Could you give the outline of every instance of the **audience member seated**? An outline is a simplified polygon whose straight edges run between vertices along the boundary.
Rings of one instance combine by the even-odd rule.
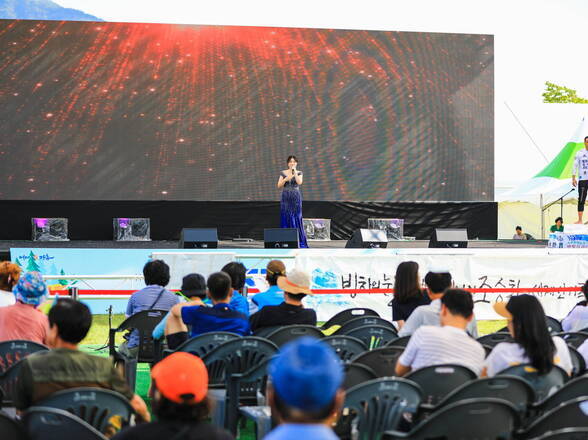
[[[314,338],[303,337],[286,344],[271,362],[268,370],[271,379],[267,394],[273,417],[278,421],[279,425],[266,436],[264,440],[290,440],[294,439],[315,440],[334,440],[338,438],[330,428],[338,417],[344,401],[344,392],[341,387],[343,378],[343,370],[339,359],[328,345]]]
[[[588,281],[582,286],[582,292],[584,295],[585,299],[579,302],[562,321],[562,327],[565,332],[577,332],[582,330],[588,327]]]
[[[165,289],[170,279],[170,274],[169,267],[163,260],[153,260],[145,264],[143,271],[146,287],[132,294],[128,302],[126,312],[126,318],[142,311],[155,309],[162,310],[169,310],[173,306],[179,302],[179,297],[173,293]],[[138,331],[134,330],[131,333],[129,338],[119,346],[119,351],[123,354],[130,357],[137,357],[139,341]]]
[[[527,234],[523,233],[522,227],[520,226],[516,226],[515,230],[515,234],[513,235],[513,239],[518,240],[526,240],[528,239]]]
[[[152,398],[152,410],[158,421],[127,428],[113,438],[117,440],[161,440],[166,439],[173,440],[232,440],[233,436],[228,432],[207,422],[210,411],[210,404],[207,396],[208,386],[208,372],[201,359],[189,353],[179,352],[170,355],[153,367],[151,372],[152,386],[150,394]]]
[[[284,299],[283,291],[277,286],[277,281],[279,277],[286,275],[286,269],[284,263],[279,260],[271,260],[266,267],[266,280],[270,287],[265,291],[254,295],[251,299],[258,311],[267,306],[276,306],[281,304]]]
[[[247,316],[230,307],[231,297],[233,292],[229,275],[223,272],[217,272],[210,275],[207,281],[208,294],[214,306],[210,307],[200,305],[191,305],[187,303],[181,303],[174,306],[171,311],[166,327],[166,336],[169,340],[170,335],[178,333],[190,326],[190,337],[194,337],[204,333],[219,331],[233,332],[242,335],[250,335],[250,330]]]
[[[421,289],[421,284],[418,273],[419,269],[418,263],[411,261],[399,263],[397,268],[394,283],[394,296],[392,300],[392,321],[396,321],[399,329],[418,306],[428,305],[431,301],[425,290]]]
[[[183,277],[181,289],[180,293],[184,298],[186,305],[194,305],[205,306],[204,300],[206,299],[206,281],[202,275],[194,273]],[[181,327],[174,332],[174,328],[167,331],[167,344],[169,349],[174,349],[188,339],[188,328],[181,322]],[[164,337],[166,326],[171,312],[168,313],[153,330],[152,335],[153,339],[160,339]]]
[[[150,416],[144,401],[130,389],[109,358],[90,355],[79,350],[78,345],[89,331],[92,321],[92,316],[88,307],[80,302],[68,298],[59,300],[49,311],[49,328],[47,343],[51,350],[34,353],[23,360],[18,383],[16,388],[15,405],[18,410],[25,410],[57,391],[77,387],[99,387],[113,390],[128,398],[132,406],[142,420],[149,421]]]
[[[511,366],[522,364],[531,364],[539,374],[546,374],[551,370],[554,364],[560,366],[570,374],[573,368],[569,351],[565,341],[559,337],[552,337],[547,327],[544,311],[538,299],[530,295],[520,295],[511,297],[508,303],[502,302],[495,303],[493,307],[496,312],[507,319],[507,327],[515,342],[503,342],[496,345],[485,361],[485,367],[482,375],[493,376]]]
[[[277,281],[278,287],[284,291],[283,298],[283,302],[279,305],[267,305],[250,317],[250,324],[252,331],[265,327],[293,325],[294,324],[305,324],[315,326],[317,321],[316,312],[312,309],[304,309],[302,302],[306,295],[312,294],[310,289],[311,279],[308,273],[300,270],[292,269],[287,277],[283,276],[279,277]]]
[[[47,316],[37,308],[45,299],[48,293],[47,287],[43,280],[42,275],[38,272],[28,272],[21,276],[13,290],[16,300],[16,304],[10,306],[0,307],[0,342],[17,339],[28,340],[42,344],[46,343],[48,327],[48,321]]]
[[[21,268],[17,265],[8,261],[0,262],[0,307],[8,306],[15,304],[16,300],[12,291],[20,276]]]
[[[441,299],[444,293],[452,284],[452,276],[446,271],[440,270],[438,271],[429,271],[425,277],[425,283],[428,288],[428,293],[431,300],[430,304],[418,307],[415,310],[399,331],[400,337],[411,335],[422,325],[427,325],[440,326]],[[475,338],[478,336],[477,323],[475,317],[468,323],[466,330],[469,334]]]
[[[578,351],[583,357],[586,363],[587,366],[588,364],[588,340],[586,340],[578,347]]]
[[[557,217],[555,220],[555,224],[550,227],[550,232],[564,232],[563,218],[561,217]]]
[[[246,280],[246,268],[241,262],[232,262],[225,265],[221,270],[223,272],[229,275],[233,291],[230,306],[233,310],[237,311],[243,314],[248,318],[250,314],[249,305],[247,300],[243,293]]]
[[[467,334],[465,330],[468,324],[473,318],[474,303],[471,293],[460,289],[448,289],[441,299],[441,308],[440,315],[441,327],[433,326],[422,326],[417,329],[410,339],[406,349],[397,361],[396,370],[396,375],[403,376],[412,371],[433,365],[448,364],[457,364],[467,367],[479,375],[484,366],[485,351],[481,344]]]

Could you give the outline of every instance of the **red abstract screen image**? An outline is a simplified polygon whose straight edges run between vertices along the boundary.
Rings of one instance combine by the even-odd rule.
[[[7,199],[61,200],[277,200],[276,182],[289,154],[296,155],[304,175],[303,196],[305,200],[353,201],[493,201],[494,171],[494,91],[493,36],[482,35],[253,27],[0,20],[0,197]]]

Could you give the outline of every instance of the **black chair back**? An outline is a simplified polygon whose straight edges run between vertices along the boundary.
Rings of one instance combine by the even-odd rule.
[[[0,431],[3,440],[28,440],[28,435],[24,427],[19,420],[13,419],[6,415],[0,412]]]
[[[396,329],[391,322],[377,316],[365,316],[363,317],[355,318],[343,324],[335,333],[337,335],[347,335],[349,331],[353,330],[357,328],[370,325],[371,326],[379,325],[380,326],[388,327],[396,333],[397,333]]]
[[[331,328],[333,326],[338,325],[340,326],[349,321],[356,318],[366,316],[380,316],[377,312],[371,309],[367,308],[352,308],[341,311],[332,317],[320,328],[324,330]]]
[[[375,325],[368,325],[356,328],[346,333],[347,336],[355,337],[361,340],[366,346],[370,350],[377,348],[383,347],[390,341],[397,338],[397,334],[395,330],[387,326]]]
[[[172,352],[189,352],[201,358],[206,354],[227,341],[241,338],[241,335],[230,332],[211,332],[209,333],[205,333],[194,337],[184,342],[174,350],[163,350],[166,355]]]
[[[564,332],[553,335],[560,337],[565,341],[568,346],[572,346],[576,349],[585,342],[588,338],[588,333],[578,332]]]
[[[319,339],[325,337],[321,330],[317,327],[309,325],[289,325],[278,329],[266,336],[266,339],[274,343],[278,348],[285,344],[301,337],[307,336]]]
[[[457,402],[447,406],[436,412],[419,424],[408,433],[388,432],[384,434],[383,439],[393,439],[404,438],[412,440],[449,439],[467,439],[486,440],[511,439],[513,431],[519,426],[520,421],[517,409],[510,403],[499,399],[485,398],[483,399],[470,399]]]
[[[376,373],[369,367],[363,364],[355,363],[349,363],[344,365],[345,375],[342,387],[347,390],[355,386],[373,379],[376,379],[377,377]]]
[[[395,339],[393,339],[387,342],[385,346],[388,347],[394,347],[405,348],[408,344],[409,341],[411,337],[411,335],[406,335],[408,336],[399,337]]]
[[[563,332],[562,326],[560,322],[560,321],[555,318],[548,316],[546,316],[546,322],[548,329],[551,334],[555,334]]]
[[[366,346],[360,339],[343,335],[336,335],[332,336],[326,337],[321,340],[331,346],[339,357],[344,362],[349,362],[353,358],[367,350]]]
[[[547,412],[530,424],[523,434],[523,438],[533,438],[544,434],[549,431],[553,431],[566,428],[588,428],[588,417],[586,413],[586,408],[588,405],[588,397],[579,397],[563,404]]]
[[[572,363],[572,372],[571,376],[576,377],[580,376],[585,373],[586,367],[586,363],[584,357],[579,353],[577,349],[572,346],[568,346],[568,351],[569,349],[570,356]]]
[[[270,334],[279,329],[283,327],[284,326],[270,326],[268,327],[262,327],[257,329],[253,332],[253,336],[256,336],[265,338]]]
[[[26,427],[31,440],[62,440],[66,439],[85,440],[105,440],[108,438],[79,418],[62,409],[35,406],[28,409],[23,418],[23,422]]]
[[[75,388],[63,390],[56,392],[39,402],[36,406],[55,408],[65,410],[81,419],[99,431],[104,434],[111,434],[119,429],[128,425],[134,412],[126,397],[114,391],[101,388],[88,388]]]
[[[542,401],[537,403],[533,407],[533,411],[537,414],[542,414],[555,408],[565,402],[573,400],[582,397],[588,398],[588,376],[581,376],[567,382],[555,392]]]
[[[14,364],[31,354],[40,351],[45,351],[49,349],[46,346],[38,343],[26,340],[12,340],[8,341],[0,342],[0,374],[4,372]]]
[[[390,377],[395,375],[395,369],[396,363],[403,351],[403,348],[391,347],[382,347],[360,354],[351,360],[353,364],[362,364],[372,369],[375,374],[379,377]]]
[[[134,329],[138,332],[139,340],[137,362],[146,362],[150,363],[154,362],[155,357],[154,344],[152,336],[153,330],[168,312],[167,310],[152,309],[139,312],[127,318],[115,329],[110,329],[109,334],[109,354],[116,358],[121,354],[115,350],[115,337],[116,333]]]
[[[494,347],[498,344],[502,342],[513,342],[514,340],[510,333],[506,332],[498,332],[496,333],[491,333],[478,338],[477,341],[481,344],[485,346]]]
[[[423,368],[413,371],[405,377],[421,386],[423,393],[423,403],[431,405],[436,405],[441,401],[449,394],[461,386],[477,378],[477,374],[465,366],[450,364],[442,364]]]
[[[529,383],[534,390],[537,402],[541,402],[560,388],[567,382],[569,378],[566,372],[558,366],[554,366],[550,372],[543,375],[539,375],[534,367],[528,364],[522,364],[520,365],[510,367],[500,372],[499,375],[512,375],[520,377]]]
[[[20,378],[19,375],[23,360],[17,362],[7,369],[4,373],[0,374],[0,388],[2,391],[3,396],[2,401],[2,407],[12,407],[14,404],[14,398],[16,394],[17,390],[17,386]]]
[[[549,431],[543,435],[534,439],[535,440],[583,440],[588,439],[588,428],[566,428],[553,431]]]

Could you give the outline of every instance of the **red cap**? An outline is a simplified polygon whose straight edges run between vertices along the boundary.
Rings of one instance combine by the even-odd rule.
[[[154,366],[151,373],[152,379],[156,382],[156,386],[163,396],[173,402],[181,404],[182,403],[193,404],[201,402],[207,396],[208,384],[208,373],[206,367],[200,358],[187,352],[177,352],[168,356]]]

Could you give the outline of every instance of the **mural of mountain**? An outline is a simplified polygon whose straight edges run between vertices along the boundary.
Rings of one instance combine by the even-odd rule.
[[[65,8],[57,4],[50,0],[0,0],[0,19],[21,19],[44,20],[59,20],[82,21],[104,21],[96,17],[75,9],[69,8]]]

